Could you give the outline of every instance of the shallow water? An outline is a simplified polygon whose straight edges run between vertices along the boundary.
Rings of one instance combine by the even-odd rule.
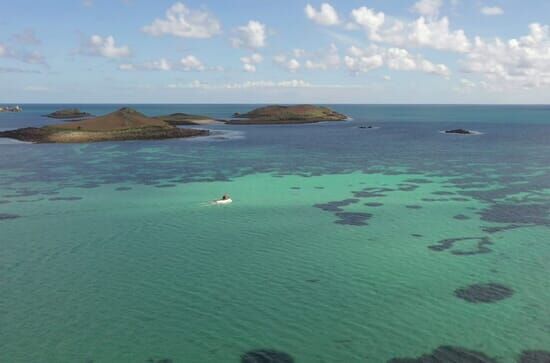
[[[523,350],[550,350],[550,285],[548,281],[550,250],[550,107],[410,106],[333,106],[354,118],[349,122],[286,126],[213,126],[213,136],[203,139],[70,145],[37,145],[0,141],[0,289],[0,362],[141,362],[171,359],[175,362],[239,362],[246,352],[263,349],[285,352],[297,362],[384,362],[396,357],[419,357],[445,345],[481,352],[501,362],[516,362]],[[254,105],[135,105],[146,114],[185,112],[225,117]],[[0,114],[0,129],[59,122],[39,116],[57,109],[59,105],[25,105],[22,114]],[[506,295],[476,303],[459,297],[458,291],[476,292],[477,283],[505,286]],[[438,131],[453,127],[470,128],[484,133],[475,137],[442,134]],[[117,105],[79,105],[82,110],[97,114],[117,109]],[[226,206],[213,206],[208,202],[227,192],[235,202]],[[377,129],[358,129],[359,125],[375,125]]]

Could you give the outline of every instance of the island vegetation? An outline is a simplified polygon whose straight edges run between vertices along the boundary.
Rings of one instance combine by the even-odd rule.
[[[237,113],[233,115],[234,118],[227,123],[234,124],[297,124],[312,123],[328,121],[342,121],[348,119],[347,116],[334,111],[327,107],[311,105],[295,105],[291,106],[274,105],[257,108],[244,114]]]
[[[66,109],[58,110],[49,114],[45,115],[45,117],[53,118],[58,119],[74,119],[92,117],[92,115],[86,112],[83,112],[78,109],[74,108],[70,108],[72,109]]]
[[[130,108],[124,108],[104,116],[73,122],[46,126],[38,128],[32,127],[0,132],[0,136],[19,140],[38,143],[81,143],[107,141],[138,140],[179,138],[208,135],[210,131],[176,127],[156,118],[150,118]]]

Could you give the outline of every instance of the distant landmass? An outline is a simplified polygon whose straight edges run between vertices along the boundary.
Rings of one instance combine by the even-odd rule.
[[[153,118],[159,119],[169,124],[174,125],[201,125],[210,124],[223,123],[213,119],[207,116],[182,113],[174,113],[167,115],[156,116]]]
[[[83,112],[78,109],[63,109],[51,113],[44,116],[46,117],[58,119],[74,119],[81,118],[92,117],[92,115],[86,112]]]
[[[181,138],[199,136],[205,136],[209,134],[209,130],[185,129],[176,127],[156,118],[148,117],[130,108],[123,108],[107,115],[74,122],[46,126],[39,128],[32,127],[0,132],[0,136],[25,141],[40,143],[81,143],[107,141],[139,140]]]
[[[345,115],[341,114],[326,107],[311,105],[300,105],[288,106],[275,105],[257,108],[247,113],[242,114],[238,113],[233,115],[234,118],[227,123],[234,124],[296,124],[313,123],[327,121],[342,121],[349,118]]]

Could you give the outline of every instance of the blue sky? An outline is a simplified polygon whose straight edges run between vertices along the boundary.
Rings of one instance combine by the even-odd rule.
[[[131,103],[527,103],[547,103],[550,95],[550,2],[543,0],[344,0],[335,1],[268,0],[202,1],[99,0],[13,1],[1,0],[0,4],[7,14],[0,19],[0,102]]]

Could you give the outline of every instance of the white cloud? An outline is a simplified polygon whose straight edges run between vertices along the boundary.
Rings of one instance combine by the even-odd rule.
[[[530,31],[528,35],[515,39],[504,41],[498,38],[489,42],[477,37],[471,51],[467,54],[462,62],[464,72],[482,74],[488,83],[499,86],[532,88],[537,87],[550,86],[550,43],[549,26],[534,23],[529,26]]]
[[[331,44],[328,50],[325,50],[315,55],[315,60],[308,59],[305,63],[305,68],[312,70],[326,70],[336,68],[338,68],[341,62],[341,61],[338,49],[335,44]]]
[[[391,81],[392,77],[391,79],[391,76],[387,75],[385,75],[381,78],[383,78],[383,80],[387,81]]]
[[[484,7],[482,7],[480,11],[483,15],[492,16],[496,16],[504,14],[504,13],[503,9],[497,6],[491,6],[493,7],[486,6]]]
[[[145,69],[154,70],[167,71],[172,70],[172,65],[169,61],[164,58],[161,58],[161,59],[150,62],[145,63],[144,66]]]
[[[237,36],[231,40],[234,47],[240,48],[242,47],[252,49],[256,49],[264,47],[266,44],[267,35],[266,30],[266,26],[258,21],[252,20],[245,25],[238,27],[235,32],[236,32]]]
[[[256,65],[262,62],[264,60],[263,59],[262,55],[258,53],[255,53],[250,56],[244,57],[240,59],[243,64],[243,70],[246,72],[252,73],[256,72]]]
[[[7,48],[2,44],[0,44],[0,57],[2,57],[6,55],[7,53]]]
[[[183,70],[188,71],[201,71],[205,70],[205,67],[201,61],[196,57],[192,55],[188,55],[180,60],[180,64],[183,66]]]
[[[372,70],[386,66],[388,68],[392,70],[403,71],[417,71],[441,76],[445,77],[449,77],[451,71],[443,64],[435,64],[418,55],[413,55],[403,48],[391,48],[387,49],[374,46],[372,46],[364,50],[356,47],[352,47],[348,50],[348,54],[344,59],[344,63],[349,71],[355,73],[368,72]]]
[[[414,21],[406,23],[400,20],[388,17],[382,12],[377,12],[364,6],[360,8],[352,10],[351,15],[354,22],[362,27],[367,33],[370,40],[376,42],[389,44],[401,47],[422,47],[459,52],[467,52],[470,46],[470,42],[462,29],[454,31],[450,30],[450,24],[448,18],[444,17],[440,19],[421,17]]]
[[[293,58],[288,58],[284,55],[279,55],[274,57],[274,62],[281,67],[286,70],[290,72],[296,72],[301,66],[300,62],[297,59]]]
[[[108,58],[119,58],[126,57],[130,55],[130,50],[128,46],[123,46],[117,47],[115,40],[113,36],[108,36],[104,38],[98,35],[92,35],[89,39],[80,49],[80,53],[83,54],[95,56],[100,56]]]
[[[191,88],[212,89],[245,89],[268,88],[304,88],[311,87],[311,84],[303,80],[292,79],[294,80],[277,81],[248,81],[237,83],[211,84],[205,83],[197,80],[184,84],[170,84],[166,87],[173,89],[187,89]]]
[[[300,58],[305,56],[306,55],[306,51],[302,49],[297,48],[292,51],[294,57],[296,58]]]
[[[352,10],[351,15],[353,19],[356,23],[364,28],[371,36],[375,36],[378,32],[379,28],[384,24],[385,20],[385,15],[382,11],[377,13],[373,10],[364,6],[357,9]]]
[[[16,42],[20,44],[33,45],[37,45],[41,43],[41,42],[36,35],[36,33],[31,29],[26,29],[20,33],[15,34],[14,33],[13,38]]]
[[[223,67],[219,66],[213,67],[206,67],[195,55],[188,55],[177,61],[172,61],[165,58],[161,58],[157,60],[149,61],[139,64],[125,63],[119,64],[118,69],[124,71],[224,71]]]
[[[127,63],[123,64],[121,64],[118,66],[119,70],[126,71],[132,71],[136,69],[135,65]]]
[[[182,2],[177,2],[166,11],[166,17],[163,19],[155,19],[151,25],[143,27],[143,31],[153,36],[170,35],[185,38],[209,38],[217,34],[221,31],[221,26],[218,20],[208,12],[200,10],[194,10],[187,8]]]
[[[421,0],[416,2],[413,7],[413,11],[414,11],[423,16],[432,17],[437,17],[437,16],[442,5],[443,5],[442,0]]]
[[[339,17],[336,11],[333,6],[328,3],[323,3],[318,11],[313,6],[309,4],[305,7],[305,11],[307,18],[313,21],[318,24],[327,26],[336,25],[340,23]]]
[[[82,2],[84,6],[89,7],[93,6],[94,2],[93,0],[83,0]]]

